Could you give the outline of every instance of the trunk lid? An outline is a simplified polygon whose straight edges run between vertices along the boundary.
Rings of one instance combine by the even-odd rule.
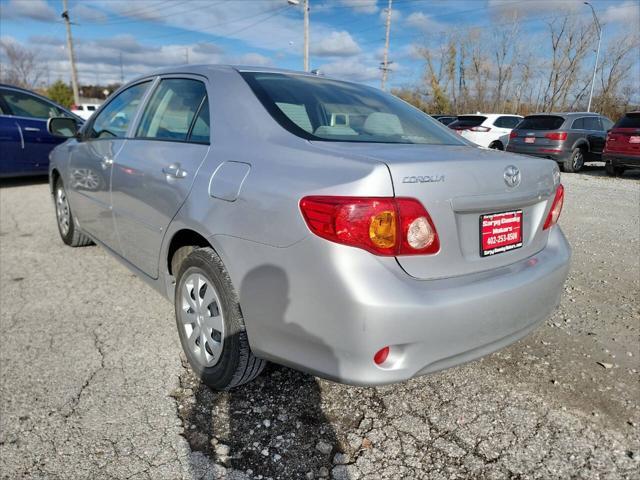
[[[374,144],[311,142],[335,155],[358,155],[385,163],[389,169],[396,196],[416,198],[422,202],[435,224],[440,240],[441,250],[435,255],[397,257],[398,264],[411,276],[422,279],[431,279],[457,276],[499,268],[529,257],[543,249],[547,242],[548,232],[541,230],[552,202],[559,176],[555,162],[490,150],[460,146],[430,145]],[[522,210],[522,247],[490,256],[481,257],[480,215]],[[513,165],[520,170],[520,185],[508,187],[505,180],[505,168]]]

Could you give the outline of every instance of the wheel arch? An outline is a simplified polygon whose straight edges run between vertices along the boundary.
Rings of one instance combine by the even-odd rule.
[[[585,139],[578,139],[573,145],[571,150],[573,151],[574,149],[579,148],[585,152],[586,153],[590,151],[590,146],[587,140]]]
[[[53,194],[56,181],[61,177],[61,175],[57,168],[53,168],[50,173],[49,180],[50,193]]]
[[[216,250],[206,238],[205,236],[190,228],[184,228],[175,232],[172,237],[167,248],[166,263],[165,265],[170,275],[174,275],[175,272],[172,272],[172,266],[171,266],[173,257],[177,250],[183,247],[190,246],[198,248],[209,247]]]

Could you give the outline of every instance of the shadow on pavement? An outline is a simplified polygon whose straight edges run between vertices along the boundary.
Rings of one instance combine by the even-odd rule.
[[[609,177],[606,173],[604,167],[604,163],[600,162],[593,163],[589,163],[585,164],[582,170],[574,175],[585,175],[597,177],[610,178],[614,180],[617,178],[615,177]],[[630,169],[625,171],[622,177],[616,177],[623,179],[640,179],[640,169]],[[563,175],[573,175],[568,173],[563,173]]]
[[[43,184],[48,183],[48,175],[40,175],[38,176],[12,177],[13,178],[0,178],[0,188],[10,188]]]
[[[334,466],[334,457],[339,451],[337,435],[331,421],[323,414],[320,384],[314,376],[269,363],[263,373],[253,381],[227,392],[216,392],[201,384],[185,363],[185,369],[181,379],[181,387],[174,396],[178,403],[178,414],[183,421],[184,435],[194,453],[190,462],[193,478],[213,478],[224,473],[220,466],[231,467],[238,478],[254,478],[260,475],[265,478],[296,479],[332,477],[346,479],[350,478],[343,466]],[[258,295],[265,300],[263,314],[278,323],[273,328],[292,336],[303,335],[313,339],[299,325],[285,321],[285,314],[289,301],[289,284],[285,272],[280,268],[270,265],[260,267],[248,273],[241,287],[242,294]],[[330,348],[314,338],[327,359],[337,362]],[[210,459],[219,466],[212,467]],[[356,426],[360,419],[355,417]]]

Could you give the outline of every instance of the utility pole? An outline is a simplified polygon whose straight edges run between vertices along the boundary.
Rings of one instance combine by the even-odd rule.
[[[383,56],[383,60],[381,70],[382,70],[381,89],[384,90],[387,78],[389,67],[388,55],[389,51],[390,33],[391,20],[392,6],[392,0],[388,0],[388,7],[386,13],[386,27],[385,44]]]
[[[309,72],[309,0],[304,0],[304,71]]]
[[[80,102],[77,74],[71,29],[71,23],[68,10],[68,4],[67,0],[63,0],[63,11],[61,16],[64,20],[66,25],[67,41],[67,46],[71,69],[71,79],[74,98],[74,102],[77,106]]]
[[[601,45],[602,29],[597,16],[593,7],[590,3],[585,1],[584,4],[590,7],[593,15],[598,34],[598,41],[595,61],[593,75],[591,83],[590,93],[588,105],[587,112],[590,112],[592,101],[593,94],[599,56],[600,46]]]
[[[122,86],[124,83],[123,63],[123,59],[121,51],[119,55],[120,67],[120,82]]]
[[[303,63],[304,71],[309,72],[309,0],[303,0],[304,36],[304,42]],[[296,6],[300,5],[300,0],[287,0],[287,3],[290,5]]]

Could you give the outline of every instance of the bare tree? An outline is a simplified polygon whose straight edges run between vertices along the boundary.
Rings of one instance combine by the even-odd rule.
[[[0,72],[4,82],[14,85],[26,88],[34,88],[39,81],[44,71],[42,64],[38,61],[38,57],[36,52],[9,41],[0,41],[0,50],[3,55],[2,67]]]

